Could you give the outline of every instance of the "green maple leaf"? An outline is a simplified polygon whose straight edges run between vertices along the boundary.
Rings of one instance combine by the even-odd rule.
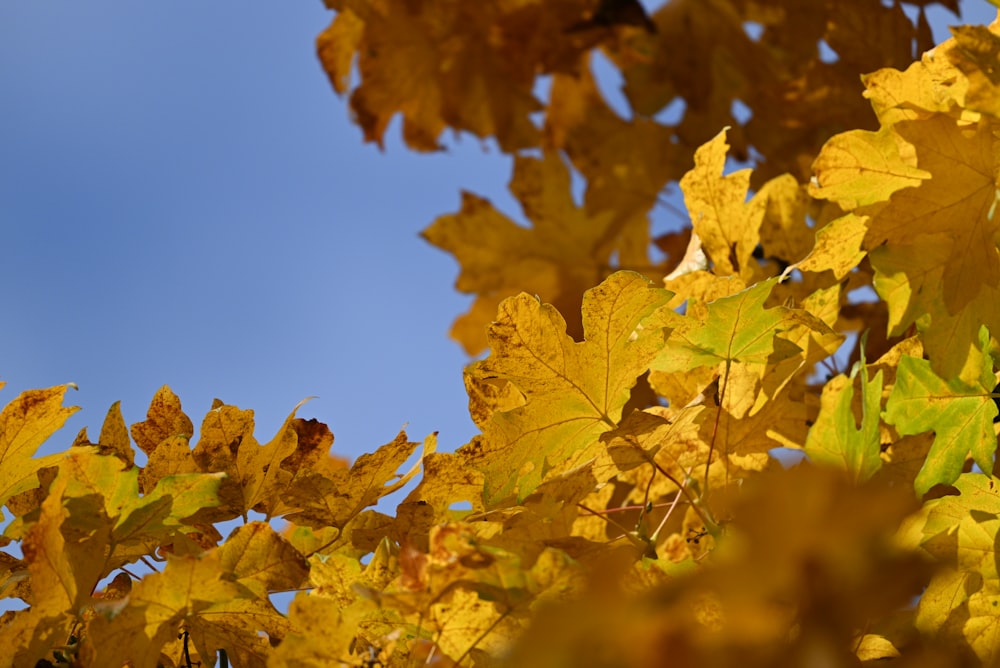
[[[972,385],[957,377],[946,381],[935,374],[928,361],[905,355],[900,361],[895,384],[886,406],[885,419],[903,435],[912,435],[933,431],[935,435],[934,441],[914,484],[917,492],[921,495],[936,484],[952,484],[962,472],[967,455],[971,452],[974,460],[982,470],[992,470],[996,444],[992,420],[997,414],[997,407],[990,395],[996,382],[992,369],[993,362],[989,354],[983,354],[979,380]],[[989,333],[984,326],[980,331],[980,346],[985,352],[989,344]]]
[[[774,278],[757,284],[733,295],[715,300],[707,305],[707,314],[705,318],[688,317],[672,333],[667,345],[651,366],[656,370],[668,372],[685,372],[698,367],[737,363],[772,364],[801,353],[800,347],[776,335],[802,322],[801,315],[784,307],[764,308],[764,303],[778,279]]]
[[[645,372],[663,343],[663,327],[677,318],[673,312],[661,310],[674,294],[655,287],[644,277],[630,272],[618,272],[585,294],[583,304],[584,341],[576,342],[566,334],[566,323],[556,309],[525,293],[505,300],[489,332],[492,356],[472,366],[470,374],[478,379],[511,382],[525,397],[524,405],[494,413],[483,434],[459,451],[469,465],[485,474],[484,499],[488,505],[515,494],[522,499],[537,487],[553,467],[582,461],[588,448],[599,444],[600,435],[616,426],[638,377]],[[643,322],[660,309],[650,322]]]
[[[851,373],[849,378],[839,377],[846,382],[831,381],[824,387],[819,415],[809,432],[804,450],[812,461],[838,466],[847,470],[852,481],[859,483],[866,481],[881,467],[879,425],[880,404],[883,381],[881,369],[870,381],[864,356],[866,335],[862,340],[862,357]],[[854,379],[860,371],[861,380],[862,423],[857,426],[852,407],[854,396]]]
[[[221,473],[178,474],[161,478],[149,493],[139,496],[138,468],[123,469],[124,463],[118,457],[99,455],[84,449],[66,456],[60,464],[59,480],[66,479],[64,501],[71,514],[67,524],[83,531],[99,528],[108,530],[109,552],[105,559],[104,572],[108,572],[149,552],[150,546],[169,543],[186,524],[184,520],[204,509],[219,505],[218,491],[225,474]]]

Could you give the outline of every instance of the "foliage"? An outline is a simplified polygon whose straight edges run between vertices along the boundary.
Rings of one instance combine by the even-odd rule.
[[[437,150],[445,128],[491,139],[514,159],[511,186],[529,224],[514,222],[476,194],[464,193],[460,211],[435,220],[424,236],[459,259],[458,288],[477,297],[451,331],[468,352],[490,354],[466,368],[469,410],[481,433],[454,453],[436,453],[434,435],[413,443],[405,433],[351,464],[330,453],[334,436],[324,424],[290,415],[276,436],[261,444],[254,434],[253,412],[215,401],[197,429],[167,386],[155,394],[146,420],[127,428],[115,403],[93,443],[84,430],[60,455],[33,457],[75,409],[62,407],[66,387],[25,392],[0,412],[0,499],[9,513],[0,560],[2,593],[28,605],[0,617],[1,665],[264,666],[715,666],[854,665],[879,661],[931,666],[1000,663],[1000,484],[995,467],[1000,273],[996,208],[1000,195],[1000,27],[964,26],[932,50],[922,5],[914,25],[899,6],[867,0],[802,5],[784,0],[674,0],[648,16],[633,0],[433,0],[326,0],[337,16],[318,40],[320,59],[369,140],[381,143],[393,116],[403,115],[403,137],[414,150]],[[691,226],[652,238],[649,216],[674,181],[682,190]],[[602,98],[591,70],[598,51],[620,70],[633,117],[623,118]],[[724,174],[727,159],[750,157],[752,147],[761,155],[756,169]],[[668,124],[657,115],[675,99],[687,103],[682,119]],[[412,482],[392,516],[372,507]],[[807,461],[787,468],[775,457],[777,448],[801,451]],[[570,194],[573,172],[587,183],[582,203]],[[297,592],[285,614],[271,598],[279,592]],[[539,75],[552,76],[547,100],[537,97]],[[734,99],[752,111],[750,120],[733,118]],[[839,56],[821,59],[820,39]]]

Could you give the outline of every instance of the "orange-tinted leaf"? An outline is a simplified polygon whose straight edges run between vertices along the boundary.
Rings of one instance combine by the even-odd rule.
[[[129,432],[122,415],[120,401],[114,403],[109,409],[101,429],[98,443],[102,450],[120,457],[130,466],[134,463],[134,453],[129,436]]]
[[[276,435],[266,444],[259,444],[253,433],[254,427],[253,412],[228,405],[219,405],[207,414],[202,424],[200,437],[193,453],[194,460],[203,470],[224,472],[228,476],[223,492],[228,510],[235,516],[244,516],[251,509],[270,514],[279,508],[279,495],[290,482],[295,471],[283,471],[282,462],[293,455],[298,458],[299,467],[310,468],[304,459],[307,449],[311,452],[318,446],[332,443],[332,434],[327,441],[322,436],[318,443],[309,443],[303,451],[298,451],[300,429],[308,437],[311,432],[295,416],[301,402],[286,419]],[[318,455],[328,455],[325,451]]]
[[[152,453],[162,441],[168,438],[181,436],[189,440],[193,434],[193,425],[189,417],[182,412],[179,398],[172,391],[168,386],[162,386],[155,395],[148,410],[146,420],[132,425],[131,431],[132,437],[140,449],[148,455]]]
[[[343,529],[348,522],[365,508],[374,504],[382,497],[400,488],[419,471],[419,463],[407,473],[401,476],[397,472],[414,451],[419,444],[407,441],[406,431],[401,431],[393,441],[379,448],[375,453],[363,455],[357,459],[350,469],[340,469],[331,473],[332,477],[319,472],[302,471],[282,494],[282,501],[298,511],[287,516],[288,520],[314,528],[330,526]],[[428,440],[425,447],[433,450],[433,442]]]

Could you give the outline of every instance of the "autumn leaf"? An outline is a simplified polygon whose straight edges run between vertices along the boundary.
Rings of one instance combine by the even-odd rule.
[[[813,196],[834,201],[846,210],[852,210],[887,200],[899,190],[918,186],[933,175],[924,169],[919,169],[913,162],[912,151],[899,136],[887,127],[877,132],[857,130],[836,135],[825,144],[813,167],[815,174],[815,184],[811,191]]]
[[[682,372],[702,366],[716,366],[720,364],[745,363],[760,365],[773,364],[781,360],[798,354],[802,349],[778,335],[800,323],[792,310],[784,307],[765,308],[764,304],[778,280],[770,279],[729,296],[718,299],[706,305],[703,318],[688,316],[681,321],[652,365],[654,369],[667,372]]]
[[[461,458],[451,453],[433,453],[423,458],[423,474],[418,484],[407,496],[403,503],[427,502],[434,510],[436,521],[452,520],[450,506],[466,501],[470,503],[472,512],[483,511],[482,492],[485,477],[479,472],[466,466]]]
[[[120,402],[115,402],[109,409],[101,428],[98,445],[101,451],[118,456],[130,467],[134,462],[134,453],[129,436],[129,432],[122,416]]]
[[[327,668],[334,659],[347,660],[354,652],[359,624],[368,611],[359,606],[345,608],[333,598],[312,594],[299,594],[289,606],[289,619],[294,629],[277,648],[268,662],[269,668]]]
[[[996,544],[1000,523],[1000,484],[995,478],[979,473],[964,473],[953,482],[958,496],[947,496],[930,502],[923,527],[922,548],[934,556],[945,568],[935,575],[919,602],[915,624],[921,631],[947,639],[957,647],[970,649],[984,664],[993,663],[1000,654],[1000,630],[997,626],[996,606],[1000,604],[1000,575],[997,570]]]
[[[185,521],[205,509],[219,504],[217,492],[223,474],[189,474],[163,477],[153,489],[143,495],[139,495],[138,472],[135,468],[123,469],[125,463],[118,457],[99,455],[87,449],[68,454],[60,463],[59,474],[49,495],[58,493],[71,514],[64,524],[64,531],[71,529],[88,536],[91,546],[86,562],[95,564],[101,577],[152,552],[159,546],[172,544],[185,529],[191,533],[197,530]],[[102,541],[96,541],[96,535],[103,535]]]
[[[807,255],[800,261],[788,267],[783,275],[787,275],[794,269],[809,272],[822,272],[830,269],[836,279],[841,280],[861,262],[867,254],[861,249],[867,230],[868,218],[849,213],[830,222],[815,232],[815,244]]]
[[[639,115],[626,121],[613,111],[599,91],[592,70],[592,64],[588,63],[579,74],[556,75],[553,80],[545,124],[547,146],[565,151],[573,165],[587,181],[584,199],[586,210],[595,213],[613,209],[621,219],[637,215],[643,216],[654,204],[668,182],[678,179],[690,166],[690,152],[671,141],[674,129]],[[636,223],[629,226],[630,235],[636,237],[632,254],[641,251],[642,258],[630,258],[634,262],[647,262],[648,233],[640,235],[641,228]],[[627,268],[630,259],[623,257],[622,261]]]
[[[874,129],[870,111],[861,95],[859,75],[884,67],[905,67],[912,59],[914,40],[920,40],[920,52],[931,46],[899,6],[886,6],[863,2],[843,2],[828,6],[816,5],[791,11],[783,3],[702,2],[698,0],[674,0],[659,7],[652,17],[658,28],[655,37],[637,31],[608,49],[625,79],[624,92],[636,113],[651,117],[681,100],[685,109],[676,129],[677,143],[691,151],[712,138],[722,127],[731,126],[736,157],[745,160],[750,146],[765,157],[754,172],[755,186],[786,172],[805,182],[811,176],[809,166],[825,140],[846,128]],[[826,58],[816,46],[822,42],[836,52],[836,59]],[[748,21],[762,29],[758,37],[745,29]],[[746,114],[733,113],[741,106]]]
[[[751,171],[747,169],[722,177],[728,147],[725,130],[695,151],[695,166],[679,182],[684,193],[685,205],[691,217],[693,230],[702,241],[703,248],[713,264],[715,273],[722,276],[737,275],[748,280],[754,277],[756,264],[752,259],[753,252],[759,241],[759,229],[765,212],[761,204],[766,198],[754,199],[750,204],[746,203]]]
[[[673,322],[672,316],[657,310],[666,305],[673,294],[653,287],[644,277],[620,271],[584,294],[583,311],[584,339],[578,343],[566,334],[566,323],[555,308],[525,294],[505,300],[489,333],[492,355],[469,370],[478,378],[507,380],[525,395],[525,405],[494,414],[483,435],[458,451],[468,464],[485,475],[484,500],[489,507],[515,493],[521,499],[536,488],[552,468],[578,462],[596,445],[601,434],[615,427],[636,381],[656,355],[663,339],[662,328]]]
[[[131,430],[132,437],[140,449],[148,455],[152,454],[160,443],[168,438],[180,436],[189,440],[193,434],[193,425],[189,417],[183,413],[179,399],[168,386],[164,385],[155,394],[148,410],[146,420],[132,425]]]
[[[638,234],[643,254],[648,240],[648,224],[644,215],[638,219],[623,219],[612,209],[590,211],[579,208],[572,198],[569,170],[557,152],[547,151],[542,158],[516,157],[510,189],[521,205],[532,227],[520,226],[494,209],[489,201],[465,192],[460,213],[440,217],[422,233],[429,242],[455,255],[462,267],[455,287],[460,291],[478,295],[472,307],[453,324],[452,335],[471,354],[478,354],[486,345],[485,331],[501,301],[522,291],[537,294],[565,314],[570,334],[577,338],[582,334],[582,324],[578,317],[582,293],[599,283],[610,271],[612,254],[631,245]]]
[[[67,386],[58,386],[43,390],[28,390],[6,405],[0,415],[0,504],[6,504],[14,495],[37,486],[36,470],[55,461],[62,455],[52,455],[37,459],[31,459],[39,447],[65,423],[66,419],[79,409],[62,407],[62,402]]]
[[[339,12],[332,24],[317,40],[319,56],[338,92],[344,92],[355,58],[361,81],[350,97],[351,107],[368,140],[382,144],[384,133],[393,115],[403,114],[403,138],[412,149],[428,151],[440,148],[438,137],[447,126],[483,138],[494,136],[504,151],[512,151],[537,145],[540,134],[528,116],[542,108],[532,92],[537,72],[573,71],[581,54],[595,43],[585,36],[551,40],[550,35],[560,35],[582,15],[582,3],[529,1],[470,6],[460,0],[445,0],[426,7],[400,0],[338,0],[327,4]]]
[[[690,667],[713,665],[811,665],[808,657],[821,656],[832,665],[853,665],[854,634],[864,621],[897,609],[918,593],[926,568],[910,551],[889,545],[887,535],[915,505],[912,495],[882,486],[850,486],[840,472],[801,465],[790,470],[778,470],[747,480],[721,546],[709,562],[686,576],[654,578],[656,561],[648,563],[650,584],[639,591],[606,585],[610,567],[594,579],[594,584],[570,597],[549,603],[505,656],[505,666],[591,665],[595,656],[611,656],[610,664],[633,666],[661,665],[667,655],[671,665]]]
[[[967,108],[995,116],[1000,115],[1000,90],[998,86],[1000,82],[996,70],[996,63],[1000,55],[1000,37],[996,26],[955,26],[951,28],[954,39],[954,47],[947,51],[947,56],[958,70],[962,72],[969,81],[964,101]]]
[[[309,570],[306,560],[290,543],[280,536],[266,523],[252,522],[234,530],[219,549],[221,568],[233,574],[239,583],[246,587],[261,599],[266,600],[271,592],[288,591],[300,588],[308,576]]]
[[[407,473],[399,476],[398,471],[420,444],[408,441],[405,431],[401,431],[393,441],[380,447],[376,452],[360,456],[349,469],[340,469],[327,473],[307,471],[302,471],[281,495],[281,500],[291,508],[299,510],[286,516],[289,521],[315,528],[324,527],[334,527],[342,529],[365,508],[373,505],[381,498],[399,489],[415,476],[420,466],[419,462]],[[425,443],[425,452],[432,452],[436,441],[432,436]]]
[[[984,470],[992,470],[996,441],[992,420],[997,414],[997,406],[989,395],[996,384],[991,356],[984,355],[978,384],[969,384],[959,378],[944,380],[933,372],[930,362],[905,355],[900,361],[895,383],[886,405],[885,418],[900,434],[911,435],[931,431],[935,433],[934,441],[914,484],[918,494],[922,495],[936,484],[952,484],[959,476],[970,452],[974,461]],[[980,344],[985,351],[989,342],[989,334],[984,327],[980,334]]]
[[[17,663],[6,665],[33,665],[48,654],[52,646],[64,642],[70,635],[77,610],[90,601],[90,594],[102,574],[103,563],[99,556],[108,530],[80,533],[68,540],[64,534],[64,525],[73,518],[61,502],[68,479],[61,475],[55,481],[49,495],[42,504],[38,520],[29,528],[22,545],[25,561],[31,577],[31,608],[17,612],[13,621],[0,627],[0,637],[8,649],[5,654]]]
[[[870,379],[864,355],[864,348],[867,337],[862,337],[862,360],[854,366],[849,377],[840,376],[824,386],[819,415],[810,430],[804,449],[811,460],[817,463],[833,465],[846,470],[851,481],[857,483],[867,482],[881,467],[879,421],[883,381],[881,370]],[[861,421],[857,422],[853,408],[856,376],[860,383]]]
[[[1000,327],[1000,314],[993,298],[1000,280],[1000,257],[995,239],[999,229],[994,214],[997,188],[996,123],[990,116],[963,109],[971,80],[989,76],[973,52],[982,46],[988,53],[994,34],[963,30],[904,71],[885,68],[865,77],[866,93],[882,126],[878,133],[850,132],[830,140],[817,160],[817,185],[812,194],[833,200],[867,218],[863,250],[869,251],[876,289],[888,304],[891,333],[899,335],[914,323],[926,336],[926,346],[935,371],[948,377],[958,375],[971,382],[978,371],[964,359],[978,340],[978,326]]]
[[[890,247],[920,244],[920,235],[947,235],[951,242],[939,291],[920,297],[927,300],[936,299],[943,300],[951,313],[959,312],[978,292],[981,285],[996,285],[1000,280],[1000,260],[994,239],[1000,224],[990,214],[995,200],[997,161],[992,148],[995,140],[993,128],[985,122],[970,126],[959,123],[945,115],[936,115],[925,120],[901,121],[894,126],[895,133],[913,149],[917,166],[935,177],[922,182],[919,187],[901,190],[890,198],[888,204],[871,217],[866,245],[870,249],[886,242]],[[902,306],[890,303],[890,308]]]
[[[242,516],[245,520],[251,508],[270,515],[276,510],[278,497],[290,482],[293,472],[282,471],[282,461],[296,454],[298,447],[298,434],[295,414],[304,401],[294,408],[276,434],[267,444],[260,444],[254,436],[253,412],[241,410],[234,406],[221,404],[207,413],[202,425],[199,439],[191,455],[201,470],[225,473],[227,478],[223,485],[222,494],[226,501],[226,509],[234,516]]]
[[[175,639],[182,628],[187,630],[204,661],[213,661],[218,649],[224,649],[243,665],[264,666],[269,649],[268,636],[280,639],[289,628],[287,621],[268,604],[260,602],[250,590],[237,582],[220,567],[221,555],[213,552],[200,557],[168,557],[164,572],[149,575],[132,587],[128,605],[114,616],[97,616],[91,622],[81,653],[93,665],[117,666],[130,662],[136,665],[155,665],[164,646]]]

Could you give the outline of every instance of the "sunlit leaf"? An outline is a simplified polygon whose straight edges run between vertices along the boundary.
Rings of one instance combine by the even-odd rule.
[[[979,385],[971,385],[957,378],[946,381],[935,374],[928,361],[906,356],[901,359],[895,384],[886,406],[885,419],[902,434],[917,434],[930,431],[935,433],[934,441],[914,484],[918,494],[922,494],[936,484],[950,484],[957,479],[969,454],[983,470],[991,470],[997,442],[993,427],[993,419],[998,413],[996,404],[989,395],[996,383],[992,370],[992,360],[986,355],[981,368]],[[988,343],[989,335],[983,327],[981,343],[984,347]]]
[[[831,381],[825,384],[819,416],[810,430],[804,451],[814,462],[837,466],[846,471],[853,482],[864,482],[871,478],[881,466],[879,423],[883,382],[882,372],[878,371],[871,379],[862,353],[862,359],[852,372],[849,378],[839,377],[842,382]],[[861,421],[856,420],[853,405],[856,375],[860,382]]]
[[[31,390],[23,393],[6,405],[0,415],[0,504],[5,504],[12,496],[38,485],[35,474],[38,469],[52,463],[59,456],[53,455],[37,459],[31,459],[39,447],[56,431],[63,425],[68,417],[78,409],[62,407],[66,386],[57,386],[46,390]]]
[[[483,379],[499,378],[511,382],[526,396],[526,405],[494,414],[482,437],[459,451],[468,464],[485,475],[484,498],[488,506],[515,493],[521,499],[537,487],[553,467],[574,461],[596,444],[601,434],[615,426],[638,376],[647,369],[663,340],[662,328],[675,320],[663,313],[642,324],[668,302],[672,293],[652,286],[644,277],[621,271],[585,294],[583,307],[584,341],[576,342],[566,334],[565,322],[554,308],[524,294],[506,300],[490,330],[491,356],[473,367],[471,373]]]

